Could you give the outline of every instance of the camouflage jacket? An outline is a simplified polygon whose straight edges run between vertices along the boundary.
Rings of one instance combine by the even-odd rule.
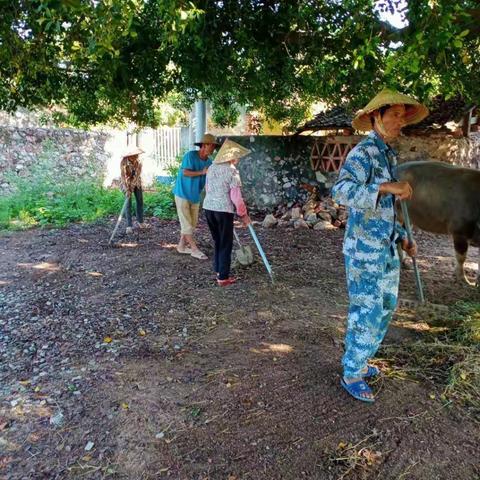
[[[389,157],[396,154],[381,138],[374,130],[363,140],[349,153],[341,170],[337,181],[332,190],[333,199],[338,203],[347,206],[349,215],[345,235],[343,249],[344,254],[357,260],[372,261],[383,259],[387,254],[396,255],[395,243],[407,236],[404,229],[396,220],[394,205],[395,199],[393,194],[379,195],[379,184],[394,181]]]

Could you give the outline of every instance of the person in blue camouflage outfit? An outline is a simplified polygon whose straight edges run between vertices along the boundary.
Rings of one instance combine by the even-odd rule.
[[[396,306],[399,286],[400,262],[396,246],[398,242],[410,257],[416,255],[416,245],[409,244],[403,227],[397,222],[394,208],[395,198],[401,200],[411,198],[412,190],[408,182],[396,182],[390,159],[395,153],[388,143],[398,136],[403,126],[420,121],[428,115],[427,108],[407,96],[390,90],[383,90],[362,110],[358,112],[352,124],[358,130],[364,131],[372,129],[366,138],[349,153],[332,190],[333,200],[348,207],[348,219],[343,246],[349,299],[349,305],[341,385],[356,399],[368,402],[374,402],[374,394],[364,379],[379,375],[379,369],[367,363],[376,353],[384,337]]]

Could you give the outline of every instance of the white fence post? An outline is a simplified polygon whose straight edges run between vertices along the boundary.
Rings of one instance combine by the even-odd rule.
[[[181,151],[180,139],[181,127],[163,127],[152,131],[155,140],[153,143],[154,147],[153,156],[158,167],[162,169],[166,169],[174,162],[175,158]]]

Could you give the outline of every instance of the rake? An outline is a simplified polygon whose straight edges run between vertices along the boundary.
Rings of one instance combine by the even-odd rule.
[[[248,226],[251,235],[254,241],[259,252],[266,269],[270,277],[272,284],[274,284],[274,275],[271,267],[261,245],[253,227],[251,223],[249,223]]]
[[[415,283],[418,301],[410,300],[399,300],[399,305],[408,308],[420,309],[423,313],[434,312],[446,313],[449,309],[446,305],[430,303],[426,301],[423,289],[423,283],[421,279],[419,268],[417,262],[416,257],[411,257],[414,273]],[[409,244],[412,245],[414,241],[411,223],[407,205],[405,200],[400,200],[400,205],[405,228]],[[394,168],[397,167],[397,158],[393,154],[391,163]]]
[[[245,266],[252,264],[254,260],[252,251],[250,246],[246,246],[241,244],[239,237],[236,230],[234,228],[234,233],[236,241],[239,247],[239,248],[235,250],[234,254],[236,259],[240,265]]]
[[[118,229],[124,214],[126,210],[129,198],[129,196],[127,195],[117,220],[116,224],[109,240],[108,244],[110,247],[113,243],[113,240]]]

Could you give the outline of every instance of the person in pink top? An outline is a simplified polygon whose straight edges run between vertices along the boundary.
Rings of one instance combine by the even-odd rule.
[[[239,160],[250,153],[249,150],[230,140],[226,140],[218,152],[213,163],[209,168],[207,172],[205,189],[206,193],[203,205],[208,225],[214,241],[215,250],[214,255],[214,269],[217,274],[217,282],[219,286],[225,286],[235,283],[236,279],[230,276],[231,256],[233,245],[234,217],[235,211],[245,225],[249,225],[250,221],[245,203],[242,197],[240,176],[236,166]]]

